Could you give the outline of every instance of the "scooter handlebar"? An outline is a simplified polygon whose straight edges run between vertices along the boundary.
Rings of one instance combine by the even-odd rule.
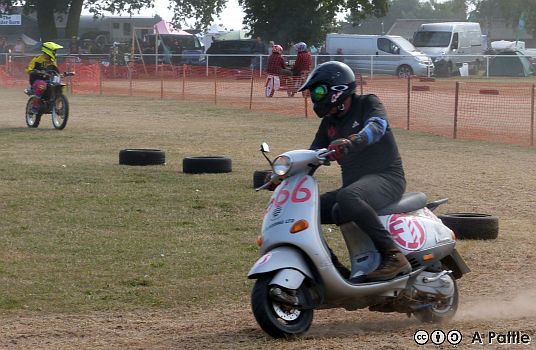
[[[317,156],[319,160],[321,165],[324,165],[329,166],[331,162],[330,161],[328,157],[330,155],[336,152],[335,150],[330,150],[323,148],[325,149],[320,149],[316,151],[318,152]]]

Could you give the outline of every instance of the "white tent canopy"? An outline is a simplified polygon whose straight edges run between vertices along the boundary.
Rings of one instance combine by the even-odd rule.
[[[154,29],[156,34],[163,35],[163,34],[180,35],[194,35],[180,29],[176,29],[173,25],[163,20],[154,25]]]

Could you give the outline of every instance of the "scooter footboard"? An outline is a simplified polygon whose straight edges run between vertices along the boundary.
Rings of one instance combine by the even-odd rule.
[[[270,251],[260,257],[248,273],[248,278],[255,279],[262,274],[281,270],[285,270],[285,272],[279,273],[275,276],[274,280],[281,280],[281,283],[291,284],[294,285],[299,281],[300,285],[304,278],[300,279],[299,274],[313,279],[313,274],[307,263],[307,261],[299,249],[288,246],[281,246]],[[295,273],[292,271],[300,272],[300,274]],[[280,283],[274,283],[280,285]]]

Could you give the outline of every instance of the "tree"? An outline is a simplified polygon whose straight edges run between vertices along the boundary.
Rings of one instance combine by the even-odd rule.
[[[387,32],[397,19],[427,19],[450,20],[462,20],[466,18],[466,8],[465,0],[452,0],[444,2],[439,2],[436,0],[425,1],[413,0],[389,0],[389,9],[386,15],[382,17],[372,17],[359,22],[357,26],[352,26],[348,23],[342,23],[342,30],[346,33],[371,34],[378,34]],[[352,20],[347,18],[347,21]]]
[[[476,18],[486,23],[490,23],[495,18],[500,18],[506,20],[513,29],[517,28],[519,19],[523,13],[525,17],[525,30],[536,38],[536,1],[532,0],[470,0],[470,3],[475,6]]]
[[[154,7],[154,0],[14,0],[12,4],[22,6],[25,14],[36,11],[39,30],[41,34],[41,40],[46,41],[53,40],[59,37],[55,22],[55,15],[67,15],[67,23],[65,37],[78,36],[78,30],[81,13],[83,8],[87,9],[96,17],[100,16],[105,12],[115,13],[124,12],[131,14],[138,13],[141,9]]]
[[[358,21],[372,14],[379,16],[386,14],[388,6],[388,0],[295,0],[291,1],[285,0],[239,0],[239,4],[243,7],[245,14],[244,23],[250,35],[262,37],[266,40],[273,40],[279,43],[287,43],[291,41],[304,41],[310,43],[318,43],[322,41],[326,33],[336,25],[336,15],[347,10],[352,21]],[[184,18],[195,18],[197,28],[207,28],[212,21],[212,16],[222,11],[226,1],[222,0],[174,0],[173,6],[174,12],[174,22],[184,23]]]

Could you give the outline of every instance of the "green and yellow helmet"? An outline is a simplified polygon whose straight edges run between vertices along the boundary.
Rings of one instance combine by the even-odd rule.
[[[64,47],[60,45],[53,42],[46,42],[42,44],[41,51],[50,57],[53,62],[57,61],[56,60],[56,50]]]

